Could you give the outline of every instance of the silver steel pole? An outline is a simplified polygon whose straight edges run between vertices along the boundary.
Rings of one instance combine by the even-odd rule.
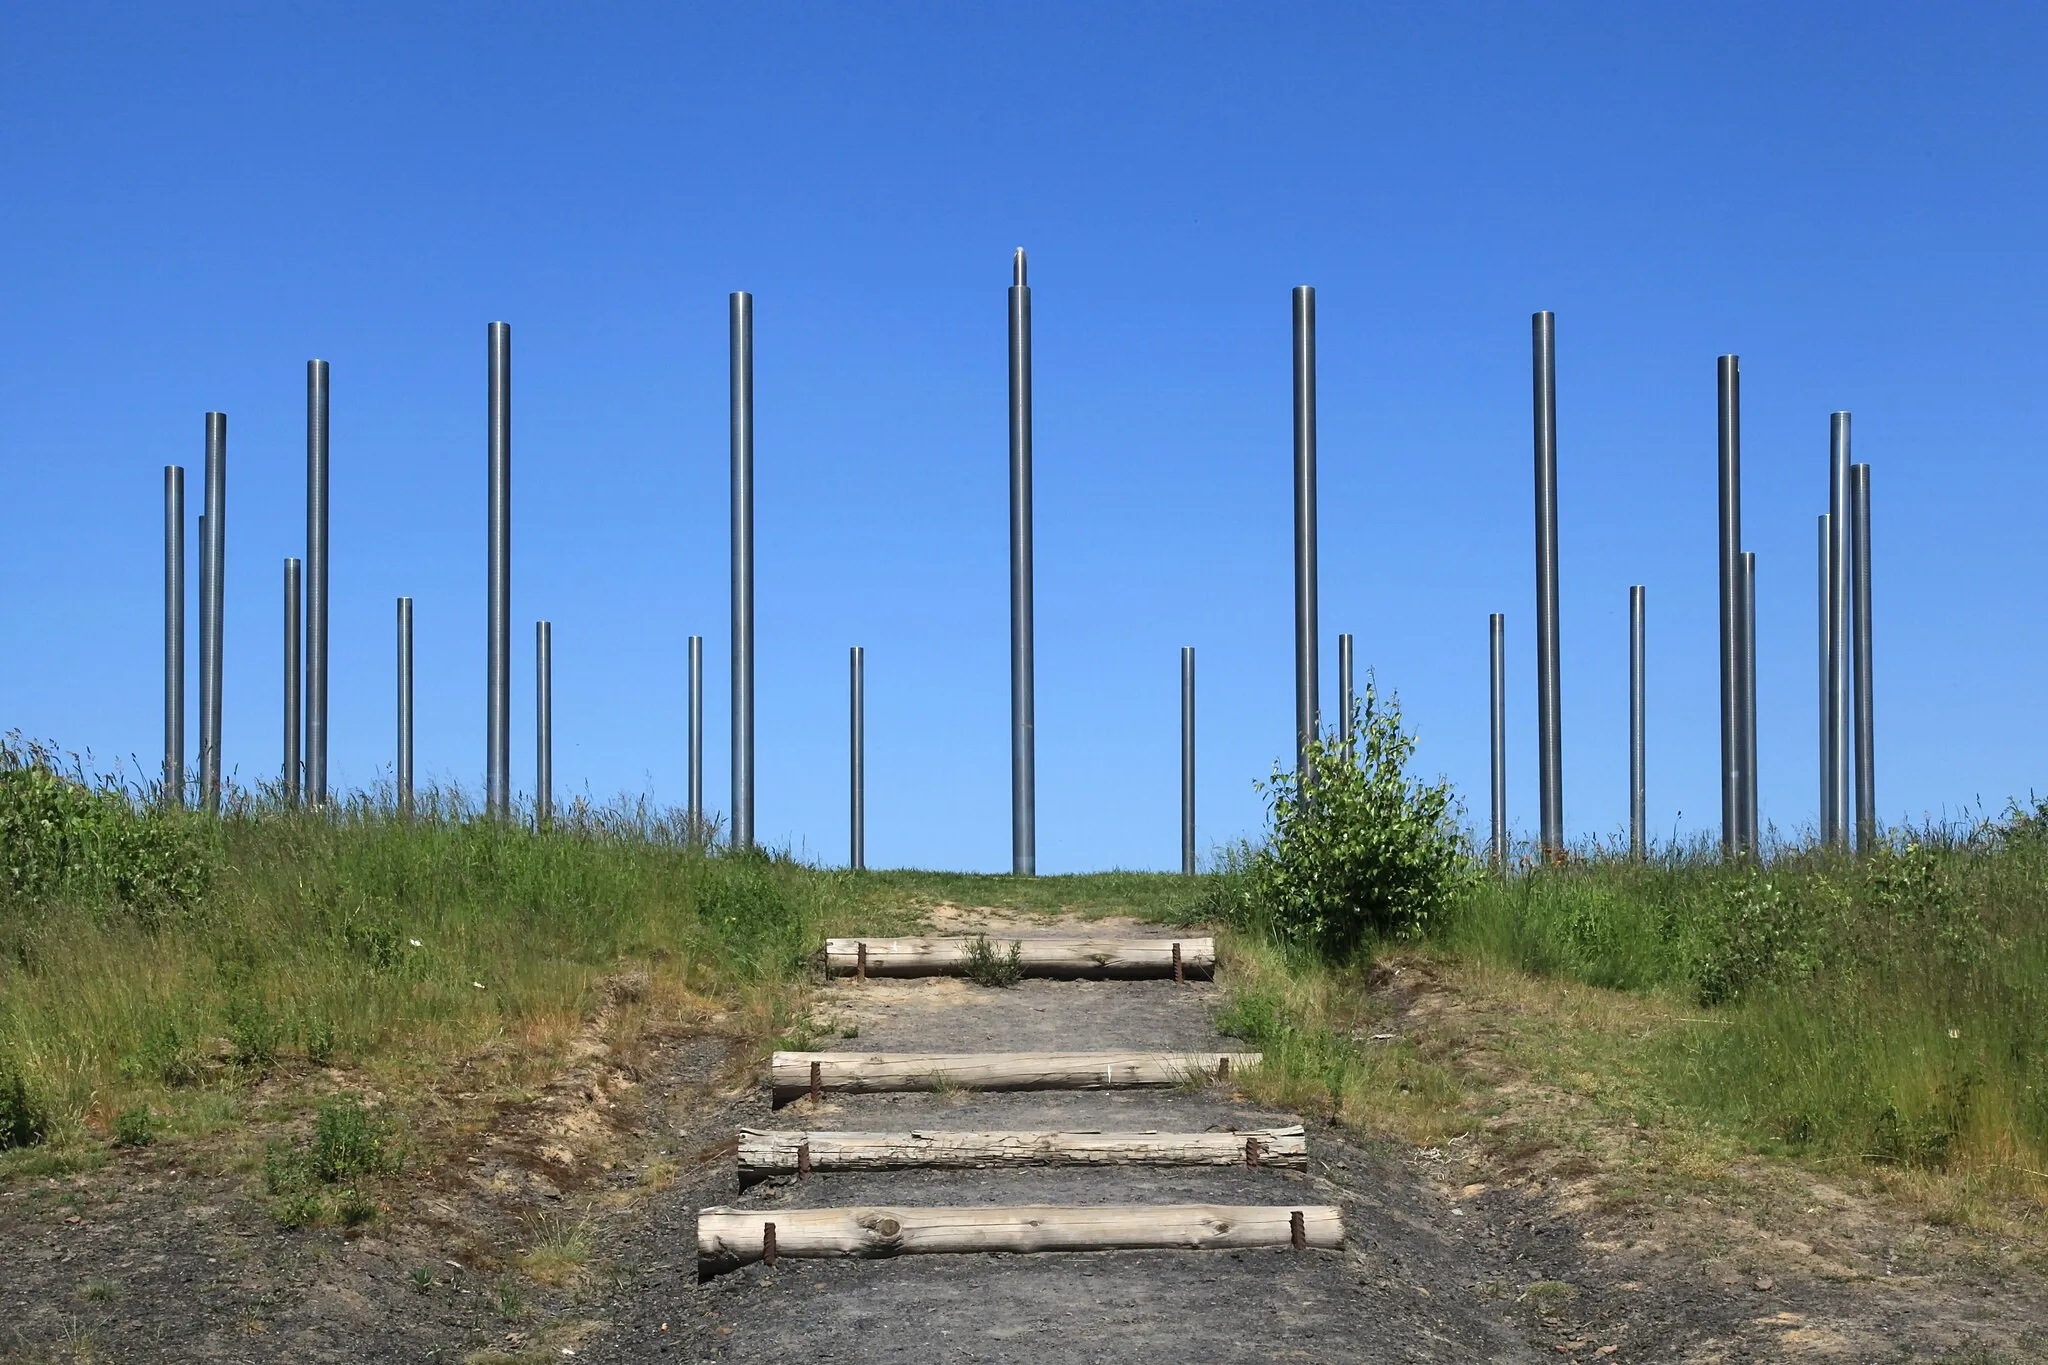
[[[1180,658],[1181,743],[1181,850],[1183,875],[1194,876],[1197,869],[1195,800],[1196,796],[1195,773],[1196,746],[1195,741],[1195,651],[1193,647],[1182,647]]]
[[[1564,843],[1562,800],[1558,577],[1558,531],[1556,477],[1556,412],[1554,315],[1547,310],[1532,315],[1532,365],[1536,551],[1536,608],[1540,830],[1541,850],[1546,861],[1561,854]]]
[[[1836,842],[1835,793],[1832,755],[1834,751],[1831,715],[1832,679],[1830,665],[1834,640],[1830,610],[1830,574],[1831,568],[1830,513],[1821,513],[1818,518],[1818,586],[1817,590],[1818,694],[1817,731],[1819,746],[1819,789],[1818,826],[1822,843],[1832,845]]]
[[[397,707],[396,797],[400,818],[411,819],[414,809],[413,598],[400,596],[397,600]]]
[[[852,646],[849,655],[850,752],[849,756],[850,794],[850,867],[854,870],[865,869],[864,842],[864,651],[862,646]]]
[[[544,620],[536,622],[536,745],[535,810],[536,828],[547,828],[552,822],[553,811],[552,788],[551,623]]]
[[[1826,835],[1829,841],[1845,848],[1849,842],[1851,745],[1850,724],[1850,547],[1849,476],[1851,442],[1851,414],[1845,411],[1831,414],[1828,531],[1827,710],[1826,719],[1829,801]]]
[[[1629,742],[1630,856],[1640,862],[1646,855],[1646,587],[1634,584],[1629,590]]]
[[[303,773],[301,748],[302,728],[302,673],[301,646],[303,633],[302,610],[301,561],[295,557],[284,560],[284,593],[283,754],[282,777],[285,801],[292,807],[300,805]]]
[[[509,323],[494,322],[488,326],[488,514],[489,524],[487,708],[487,813],[494,818],[505,819],[510,813],[511,657],[510,630],[511,590],[511,340]]]
[[[1490,686],[1490,729],[1491,857],[1502,874],[1506,872],[1510,855],[1507,804],[1506,683],[1504,632],[1504,613],[1494,613],[1489,616]]]
[[[1849,495],[1852,532],[1850,549],[1853,646],[1854,804],[1857,851],[1872,850],[1878,838],[1874,783],[1874,737],[1872,711],[1870,465],[1857,463],[1850,468]]]
[[[1317,512],[1316,489],[1317,429],[1315,291],[1304,284],[1293,289],[1293,366],[1295,681],[1298,782],[1305,786],[1312,778],[1310,751],[1319,731],[1318,586],[1316,551]]]
[[[688,643],[688,814],[690,837],[693,841],[702,842],[704,837],[703,776],[703,638],[692,634]]]
[[[184,471],[179,465],[164,467],[165,516],[164,615],[164,745],[162,800],[166,805],[181,806],[184,800],[185,708],[185,590]]]
[[[730,843],[736,850],[751,847],[754,840],[754,595],[753,512],[754,412],[753,387],[753,319],[751,294],[741,291],[729,295],[730,472],[732,642],[731,807]]]
[[[221,802],[222,762],[222,702],[225,534],[226,414],[211,411],[206,416],[204,555],[202,565],[202,621],[204,638],[201,665],[201,778],[203,806],[209,813],[218,813]]]
[[[328,798],[329,551],[329,364],[316,358],[307,364],[307,520],[305,574],[304,787],[310,805],[324,805]]]
[[[1355,709],[1353,636],[1348,633],[1338,635],[1338,686],[1341,707],[1342,745],[1347,762],[1355,761],[1354,713]]]
[[[1731,858],[1743,850],[1748,824],[1742,801],[1746,791],[1743,704],[1739,373],[1739,357],[1725,354],[1717,359],[1718,423],[1720,698],[1723,856]]]
[[[1013,281],[1008,293],[1008,354],[1009,376],[1011,684],[1011,704],[1013,876],[1035,876],[1035,641],[1034,622],[1032,386],[1031,304],[1025,251],[1020,246],[1013,255]]]
[[[1745,786],[1743,799],[1746,850],[1754,857],[1760,850],[1760,813],[1758,797],[1758,738],[1756,692],[1756,624],[1755,601],[1756,559],[1754,552],[1745,551],[1742,556],[1742,688]]]
[[[196,754],[199,808],[205,809],[205,757],[210,747],[208,709],[209,686],[207,679],[212,625],[210,604],[211,556],[207,514],[202,510],[197,517],[198,551],[197,609],[198,613],[198,702],[197,715],[198,745]],[[205,480],[202,469],[202,507],[206,505]]]

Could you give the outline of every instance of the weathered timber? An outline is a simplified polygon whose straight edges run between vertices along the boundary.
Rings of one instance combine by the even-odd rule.
[[[740,1129],[737,1151],[738,1175],[743,1186],[774,1175],[805,1171],[805,1152],[810,1170],[1127,1165],[1184,1166],[1260,1164],[1293,1169],[1306,1168],[1305,1131],[1300,1125],[1226,1132],[972,1131],[853,1132]]]
[[[1174,1086],[1229,1075],[1259,1062],[1258,1053],[1084,1052],[948,1053],[858,1053],[776,1052],[771,1059],[771,1080],[776,1104],[820,1090],[859,1093],[938,1089],[943,1086],[990,1090],[1091,1089]]]
[[[1186,974],[1201,977],[1213,974],[1216,956],[1213,937],[1156,938],[1068,937],[1018,938],[990,935],[987,942],[1001,955],[1007,955],[1012,943],[1019,945],[1019,964],[1026,976],[1098,978],[1169,977],[1175,975],[1176,959]],[[858,975],[864,960],[866,975],[899,977],[965,973],[975,936],[890,939],[828,938],[824,955],[829,973]]]
[[[1336,1250],[1344,1244],[1341,1211],[1335,1206],[1228,1206],[1199,1204],[1080,1207],[1044,1206],[904,1208],[884,1207],[757,1211],[710,1208],[699,1212],[698,1249],[700,1279],[762,1259],[766,1223],[774,1223],[776,1255],[786,1258],[874,1258],[914,1254],[1169,1249],[1200,1250],[1298,1246]]]

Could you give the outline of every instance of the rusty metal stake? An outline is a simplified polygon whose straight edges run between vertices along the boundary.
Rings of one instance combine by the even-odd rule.
[[[1245,1163],[1248,1169],[1257,1169],[1259,1162],[1260,1150],[1258,1141],[1256,1137],[1247,1137],[1245,1142],[1244,1157]]]
[[[1181,944],[1175,941],[1172,945],[1173,977],[1176,984],[1183,984],[1184,980]]]
[[[867,947],[864,941],[857,945],[857,980],[864,982],[867,978]]]
[[[1307,1249],[1307,1242],[1303,1212],[1299,1210],[1290,1212],[1290,1237],[1292,1248],[1298,1251]],[[772,1223],[769,1227],[770,1244],[772,1248]]]
[[[777,1256],[776,1223],[767,1221],[763,1226],[763,1245],[762,1262],[765,1267],[770,1268],[774,1266]],[[1295,1215],[1297,1230],[1299,1226],[1300,1214]]]
[[[822,1063],[813,1060],[810,1064],[809,1089],[809,1096],[813,1103],[821,1102],[822,1095]]]
[[[809,1141],[804,1141],[798,1145],[796,1161],[796,1168],[797,1176],[800,1181],[808,1178],[812,1168]]]

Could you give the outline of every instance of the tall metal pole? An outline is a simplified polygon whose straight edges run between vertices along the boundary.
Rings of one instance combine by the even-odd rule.
[[[1758,796],[1758,736],[1756,694],[1756,621],[1755,598],[1756,561],[1755,552],[1745,551],[1741,558],[1742,588],[1742,682],[1744,773],[1743,807],[1745,823],[1745,848],[1754,857],[1760,850],[1760,816]]]
[[[301,560],[287,557],[284,562],[283,755],[282,778],[285,801],[294,808],[300,804],[304,774],[301,751],[302,699],[301,645],[303,636],[302,611]]]
[[[164,614],[164,744],[162,799],[167,806],[182,806],[184,798],[185,711],[185,589],[184,468],[166,465],[164,472],[165,515]]]
[[[202,575],[201,745],[200,750],[202,801],[205,811],[217,814],[220,808],[222,771],[222,705],[225,529],[226,414],[212,411],[206,415],[205,481],[205,518],[202,529],[203,542]]]
[[[551,622],[543,620],[536,622],[536,744],[535,811],[536,827],[544,829],[552,823],[552,708],[551,685]]]
[[[509,323],[492,322],[488,329],[488,511],[489,525],[487,711],[487,813],[494,818],[505,819],[510,813],[511,657],[510,628],[511,598],[511,340]]]
[[[1833,681],[1830,666],[1834,641],[1830,586],[1831,566],[1830,513],[1821,513],[1818,518],[1818,586],[1817,590],[1818,694],[1817,729],[1819,744],[1819,790],[1818,825],[1822,843],[1832,845],[1837,837],[1833,756],[1834,751],[1831,704]]]
[[[1723,857],[1733,857],[1744,850],[1748,822],[1743,806],[1746,758],[1743,710],[1739,363],[1737,355],[1722,355],[1717,362],[1718,432],[1720,691],[1722,842]]]
[[[395,774],[397,806],[401,818],[410,819],[414,809],[413,598],[403,596],[396,599],[397,651],[396,705],[397,737]]]
[[[1509,857],[1507,801],[1506,680],[1504,634],[1504,613],[1492,613],[1489,618],[1490,741],[1491,857],[1501,872],[1506,873]]]
[[[1013,255],[1013,280],[1008,292],[1008,337],[1010,502],[1011,707],[1013,876],[1035,876],[1035,664],[1034,660],[1031,311],[1025,250],[1019,247]]]
[[[1876,846],[1877,826],[1874,783],[1874,737],[1872,713],[1870,468],[1869,464],[1856,464],[1850,467],[1849,496],[1852,531],[1850,548],[1853,649],[1854,806],[1857,851],[1864,852]]]
[[[1316,551],[1317,510],[1316,495],[1317,424],[1315,291],[1304,284],[1293,289],[1293,363],[1295,688],[1298,782],[1305,786],[1312,777],[1310,751],[1319,731],[1318,586]]]
[[[753,492],[754,435],[752,298],[740,290],[729,295],[730,468],[732,652],[730,844],[737,850],[752,847],[754,834],[754,603]]]
[[[211,554],[207,514],[202,510],[197,517],[198,561],[197,609],[198,613],[198,683],[199,693],[197,713],[198,742],[196,758],[197,768],[198,800],[201,809],[205,809],[205,756],[210,746],[210,726],[207,703],[209,692],[207,679],[212,623],[210,604]],[[202,508],[206,505],[205,478],[202,470]]]
[[[703,638],[692,634],[688,642],[688,814],[690,837],[694,842],[701,842],[704,837],[703,778]]]
[[[1532,315],[1532,364],[1536,553],[1536,608],[1540,830],[1541,851],[1546,861],[1559,856],[1564,846],[1562,799],[1558,578],[1558,535],[1556,473],[1556,413],[1554,315],[1547,310]]]
[[[1646,853],[1646,587],[1633,584],[1629,590],[1629,786],[1630,853],[1633,859],[1642,860]]]
[[[1851,768],[1850,699],[1850,592],[1851,518],[1848,505],[1851,439],[1851,414],[1837,411],[1830,418],[1829,515],[1828,519],[1826,751],[1829,798],[1825,832],[1829,842],[1846,848],[1849,838]]]
[[[1181,858],[1183,875],[1194,876],[1197,869],[1196,845],[1195,702],[1195,651],[1193,647],[1182,647],[1180,655],[1181,750]]]
[[[329,551],[329,363],[316,358],[307,364],[307,518],[305,576],[304,784],[307,801],[314,806],[324,805],[328,799]]]
[[[1353,718],[1355,708],[1353,635],[1347,633],[1338,635],[1338,688],[1340,696],[1343,752],[1348,762],[1355,760],[1355,744]]]
[[[860,646],[852,646],[849,655],[850,750],[849,755],[850,798],[850,867],[854,870],[865,869],[864,842],[864,649]]]

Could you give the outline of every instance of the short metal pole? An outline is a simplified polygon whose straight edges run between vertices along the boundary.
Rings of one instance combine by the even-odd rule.
[[[1854,808],[1857,850],[1864,853],[1875,847],[1878,835],[1874,783],[1874,738],[1872,714],[1870,465],[1857,463],[1850,468],[1849,492],[1852,535],[1850,551],[1852,572],[1851,599],[1853,642]]]
[[[185,588],[184,469],[178,465],[164,467],[165,520],[164,607],[164,743],[162,801],[168,806],[181,806],[184,800],[185,706]]]
[[[1312,780],[1311,749],[1319,734],[1318,585],[1316,550],[1317,512],[1316,488],[1317,426],[1315,293],[1312,286],[1295,286],[1292,295],[1293,351],[1294,549],[1295,694],[1297,739],[1297,782],[1303,786]]]
[[[1629,590],[1629,742],[1630,852],[1633,859],[1640,861],[1646,856],[1647,841],[1646,830],[1646,587],[1634,584]]]
[[[1489,616],[1490,730],[1491,857],[1503,875],[1507,870],[1510,853],[1508,831],[1507,792],[1506,679],[1503,613],[1494,613]]]
[[[850,750],[849,755],[850,795],[850,866],[854,871],[865,868],[864,845],[864,649],[860,646],[852,646],[849,653]]]
[[[1034,622],[1032,384],[1031,302],[1025,251],[1020,246],[1013,255],[1013,281],[1008,293],[1008,339],[1010,498],[1011,707],[1013,876],[1035,876],[1035,639]]]
[[[225,531],[226,415],[212,411],[206,415],[204,547],[202,565],[202,626],[204,635],[201,665],[201,801],[207,813],[218,814],[221,802],[222,764],[222,707]]]
[[[553,810],[552,791],[551,622],[543,620],[536,622],[536,741],[535,813],[536,828],[545,829],[552,823]]]
[[[1722,844],[1724,858],[1743,852],[1748,823],[1742,800],[1746,791],[1743,711],[1739,357],[1725,354],[1717,360],[1718,433],[1720,712],[1721,748]]]
[[[288,806],[296,807],[300,804],[302,789],[302,672],[301,651],[303,634],[302,609],[301,560],[287,557],[284,562],[283,754],[282,774],[283,794]]]
[[[1742,698],[1743,710],[1745,847],[1753,857],[1761,852],[1758,790],[1758,738],[1756,692],[1756,617],[1755,600],[1756,558],[1754,552],[1745,551],[1742,556]]]
[[[328,800],[329,553],[329,363],[316,358],[307,364],[307,516],[305,578],[304,713],[304,787],[308,803],[318,807]]]
[[[692,634],[688,643],[688,806],[689,836],[693,842],[703,842],[705,837],[705,820],[703,802],[703,638]]]
[[[1834,641],[1830,608],[1830,573],[1831,569],[1830,514],[1823,513],[1818,516],[1818,588],[1817,592],[1818,690],[1817,732],[1819,744],[1819,790],[1818,825],[1822,843],[1832,846],[1837,840],[1831,699],[1833,692],[1830,664]]]
[[[397,721],[396,792],[398,811],[402,819],[411,819],[414,808],[413,598],[403,596],[396,599],[397,639],[396,717]]]
[[[1532,358],[1537,592],[1536,609],[1538,692],[1540,835],[1541,851],[1546,861],[1561,855],[1564,843],[1562,801],[1558,578],[1558,537],[1556,471],[1556,413],[1554,315],[1546,310],[1532,315]]]
[[[1183,875],[1194,876],[1197,869],[1196,844],[1196,775],[1195,708],[1196,660],[1194,647],[1182,647],[1180,655],[1181,752],[1181,859]]]
[[[737,290],[729,297],[729,366],[732,655],[730,844],[735,850],[752,847],[754,835],[754,598],[753,497],[754,432],[752,299],[749,293]]]
[[[511,470],[511,343],[508,323],[494,322],[488,326],[488,527],[489,531],[487,705],[487,813],[494,818],[506,819],[510,811],[510,752]]]
[[[1347,633],[1338,636],[1338,687],[1340,695],[1342,738],[1342,748],[1347,763],[1355,762],[1354,714],[1355,710],[1353,636]]]
[[[1849,508],[1851,413],[1835,412],[1830,419],[1829,515],[1828,519],[1827,726],[1829,805],[1827,825],[1829,841],[1846,848],[1849,841],[1851,770],[1850,635],[1852,627],[1850,570],[1852,517]]]

